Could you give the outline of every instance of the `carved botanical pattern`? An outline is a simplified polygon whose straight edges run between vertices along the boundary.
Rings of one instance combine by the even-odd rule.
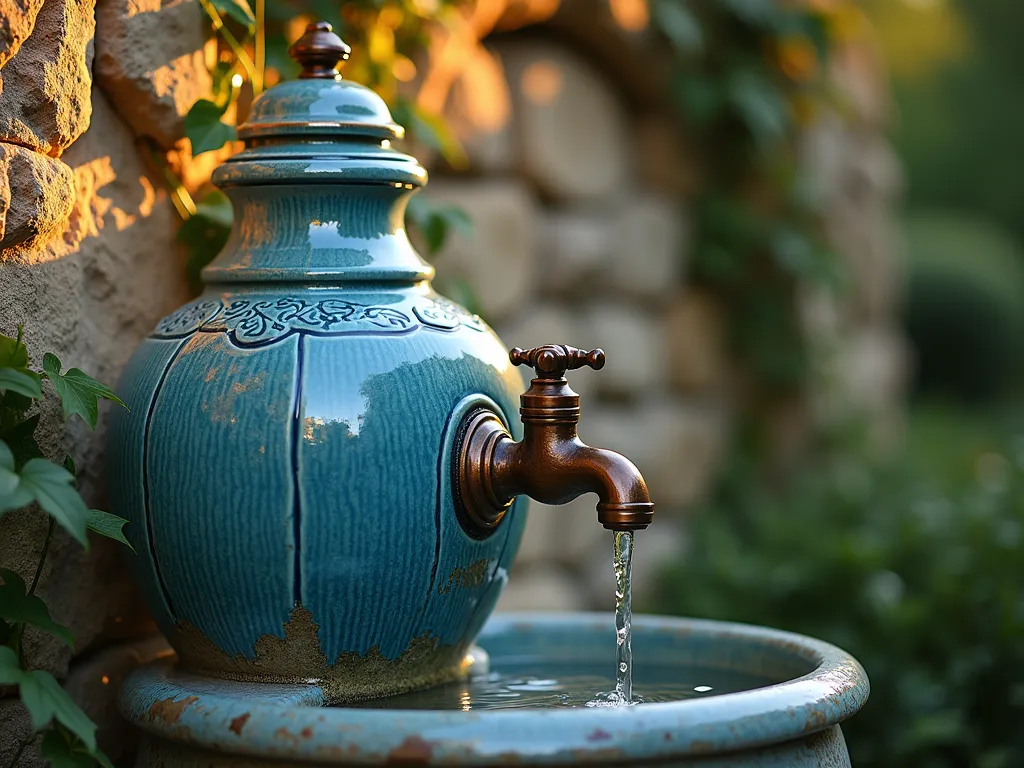
[[[218,300],[200,300],[187,305],[159,322],[153,334],[157,337],[183,337],[199,331],[228,333],[234,343],[243,346],[266,344],[296,332],[330,335],[357,332],[404,332],[416,326],[415,319],[404,311],[390,307],[368,305],[337,298],[314,301],[292,297],[262,300],[236,299],[225,303]],[[442,330],[453,330],[461,325],[480,331],[486,329],[480,318],[445,300],[433,300],[416,304],[412,311],[424,326]]]
[[[203,300],[186,305],[160,321],[154,331],[153,336],[175,337],[187,335],[196,331],[215,315],[223,307],[220,301]]]
[[[460,324],[477,331],[483,331],[486,327],[483,322],[477,315],[471,314],[461,307],[444,299],[437,299],[414,307],[414,312],[424,325],[445,329],[456,329]]]
[[[406,314],[393,308],[364,305],[340,299],[326,299],[313,302],[295,298],[282,298],[268,301],[236,300],[227,304],[215,318],[204,326],[203,330],[221,330],[229,332],[235,342],[243,345],[270,341],[297,331],[329,334],[362,330],[402,331],[410,327],[414,321]]]

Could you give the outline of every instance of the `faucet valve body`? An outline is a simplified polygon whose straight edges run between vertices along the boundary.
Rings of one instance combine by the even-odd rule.
[[[482,408],[467,415],[462,424],[453,468],[457,512],[464,529],[474,538],[484,538],[494,530],[517,495],[525,494],[545,504],[564,504],[585,492],[598,493],[597,513],[599,522],[610,530],[628,531],[646,528],[652,520],[654,507],[642,475],[629,460],[617,453],[584,445],[576,433],[580,416],[579,395],[570,388],[563,374],[568,370],[586,366],[601,369],[606,359],[603,350],[586,351],[562,345],[550,345],[527,350],[516,348],[510,352],[510,360],[516,365],[527,364],[535,368],[536,377],[521,398],[520,416],[524,426],[524,439],[517,443],[496,415]]]

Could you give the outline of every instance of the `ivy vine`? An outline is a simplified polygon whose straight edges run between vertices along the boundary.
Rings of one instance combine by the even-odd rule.
[[[53,636],[73,648],[72,632],[52,618],[48,606],[36,593],[57,524],[87,549],[87,530],[130,546],[123,533],[126,520],[101,510],[89,509],[75,488],[75,464],[69,455],[59,464],[45,458],[34,436],[41,417],[34,405],[44,398],[43,382],[48,380],[56,397],[60,400],[66,420],[78,416],[94,429],[97,424],[100,398],[126,407],[113,391],[75,367],[65,371],[59,358],[50,352],[43,356],[42,370],[32,369],[20,326],[15,338],[0,335],[0,515],[35,503],[48,517],[47,531],[30,585],[13,569],[0,568],[0,686],[16,686],[35,732],[42,731],[41,755],[57,768],[79,768],[98,764],[109,768],[110,762],[96,744],[96,727],[48,671],[28,668],[22,640],[29,626]],[[10,766],[16,766],[24,750],[36,738],[36,734],[18,746]]]
[[[784,393],[799,389],[808,377],[809,353],[798,314],[797,291],[808,283],[836,289],[841,277],[838,261],[822,235],[820,203],[800,162],[798,144],[801,132],[824,103],[835,103],[826,74],[833,43],[857,24],[860,12],[852,2],[779,2],[775,0],[720,0],[711,4],[682,0],[652,0],[651,20],[677,52],[672,96],[700,164],[701,185],[695,203],[695,245],[690,279],[718,295],[729,310],[731,340],[736,356],[761,393]]]

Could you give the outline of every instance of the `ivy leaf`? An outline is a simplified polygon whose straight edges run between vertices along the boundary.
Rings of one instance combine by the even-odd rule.
[[[71,368],[65,374],[61,374],[61,361],[53,353],[48,353],[44,356],[43,365],[44,371],[52,383],[62,403],[66,419],[77,413],[94,429],[98,418],[98,399],[103,398],[116,403],[127,409],[125,403],[108,387],[100,383],[77,368]]]
[[[703,48],[703,37],[700,26],[690,10],[675,0],[658,0],[651,9],[653,18],[657,25],[679,53],[684,54],[695,53]]]
[[[20,683],[25,673],[21,668],[17,655],[13,649],[7,646],[0,646],[0,685],[12,685]]]
[[[35,501],[78,541],[87,547],[88,543],[85,534],[88,509],[78,492],[73,486],[74,476],[61,467],[41,458],[34,458],[27,462],[20,472],[18,488],[28,492]]]
[[[40,415],[36,414],[26,419],[12,425],[4,431],[2,436],[14,457],[15,466],[21,466],[31,458],[42,457],[42,452],[34,437],[34,433],[40,419]],[[2,481],[0,481],[0,488],[2,488]]]
[[[727,87],[729,99],[756,140],[763,145],[771,143],[783,137],[786,133],[788,112],[786,102],[776,86],[762,76],[747,72],[734,73],[730,79]]]
[[[746,22],[753,25],[770,27],[778,23],[784,15],[779,9],[774,0],[723,0],[725,6],[735,15]]]
[[[4,335],[0,335],[0,368],[6,368],[25,369],[28,365],[27,347],[20,341],[20,330],[19,333],[19,338],[12,338]]]
[[[51,768],[94,768],[99,757],[94,757],[84,749],[84,745],[75,744],[56,729],[51,729],[44,734],[40,747],[40,754],[49,764]]]
[[[129,521],[111,513],[95,509],[90,509],[87,514],[86,523],[88,529],[98,534],[122,543],[134,552],[134,549],[123,533],[123,528]]]
[[[245,27],[250,35],[255,33],[256,29],[256,22],[254,14],[246,0],[209,0],[210,5],[214,7],[222,16],[226,16],[234,20]]]
[[[73,460],[69,455],[65,455],[63,466],[72,476],[76,476],[77,472],[75,464]]]
[[[15,459],[11,450],[5,442],[0,441],[0,516],[11,510],[20,508],[30,503],[33,499],[31,491],[22,485],[20,476],[15,471]]]
[[[185,136],[190,140],[193,158],[205,152],[219,149],[229,142],[235,140],[237,135],[235,127],[225,124],[220,119],[224,113],[223,109],[212,101],[205,99],[200,99],[191,107],[184,120],[184,128]]]
[[[19,691],[22,702],[29,713],[33,727],[38,731],[54,719],[79,738],[90,752],[96,750],[96,726],[61,687],[50,673],[40,670],[23,672],[19,685]]]
[[[465,211],[455,206],[435,206],[425,199],[414,196],[410,202],[406,211],[410,221],[423,235],[430,253],[435,254],[444,246],[450,232],[454,230],[468,236],[472,230],[472,221]]]
[[[73,635],[69,629],[53,620],[45,603],[36,595],[28,595],[25,582],[16,572],[0,568],[0,578],[4,579],[0,587],[0,618],[11,623],[23,623],[50,633],[62,640],[68,647],[73,648]]]
[[[179,229],[177,239],[186,245],[190,255],[185,269],[191,286],[194,291],[201,289],[201,270],[211,262],[225,245],[229,236],[233,218],[233,209],[230,201],[225,194],[216,189],[206,195],[196,206],[196,212],[183,223]]]
[[[42,392],[40,382],[37,376],[26,370],[20,370],[12,368],[0,368],[0,390],[12,391],[33,399],[42,399]]]

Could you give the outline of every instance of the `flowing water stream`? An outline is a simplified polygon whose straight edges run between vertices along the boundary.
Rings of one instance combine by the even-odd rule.
[[[616,707],[702,697],[756,688],[772,682],[719,669],[701,669],[684,666],[645,666],[642,659],[637,670],[637,692],[634,692],[634,674],[631,640],[631,566],[635,535],[631,532],[615,532],[614,537],[616,664],[614,680],[608,673],[610,667],[594,662],[553,662],[540,656],[532,662],[520,656],[513,663],[495,659],[494,669],[469,679],[397,696],[358,703],[353,706],[372,708],[445,710],[452,709],[472,710],[563,707]]]
[[[599,694],[595,699],[587,702],[589,707],[627,706],[642,702],[642,699],[634,700],[633,691],[633,680],[631,632],[631,568],[634,545],[634,533],[630,531],[615,531],[614,536],[614,550],[613,565],[615,581],[616,673],[616,683],[613,691]]]

